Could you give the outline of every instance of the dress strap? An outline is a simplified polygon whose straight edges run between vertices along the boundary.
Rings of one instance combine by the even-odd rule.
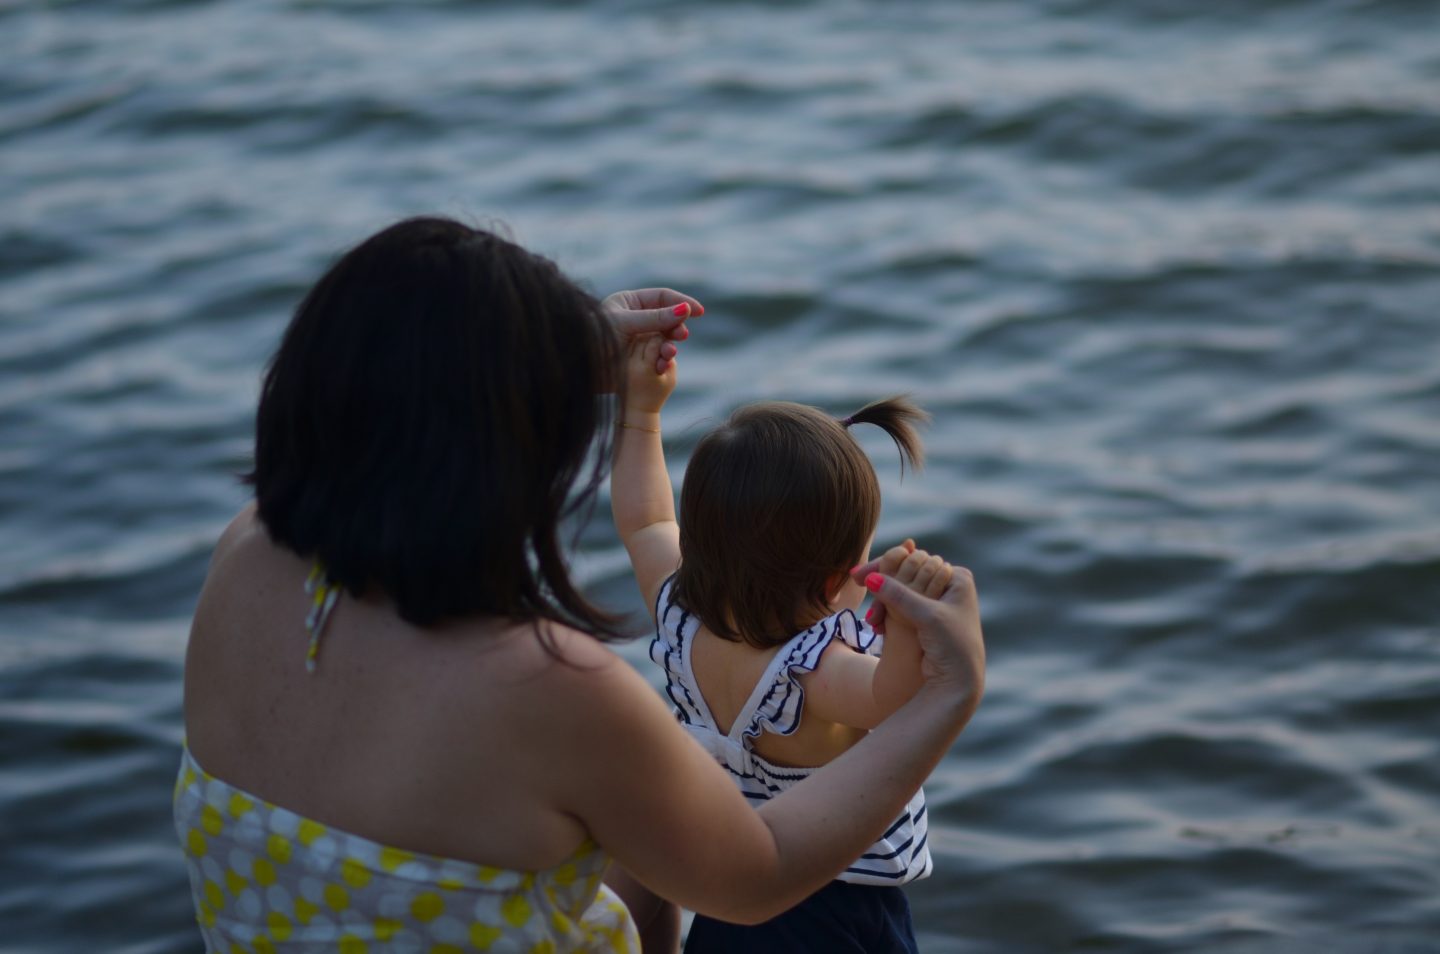
[[[841,641],[855,651],[873,655],[878,654],[878,636],[869,625],[858,621],[851,610],[846,609],[825,617],[781,646],[764,672],[731,729],[731,737],[738,741],[745,737],[756,738],[766,731],[782,735],[792,734],[798,729],[804,705],[804,690],[799,678],[817,669],[824,653],[832,641]]]
[[[307,672],[312,674],[316,671],[320,637],[338,598],[340,589],[331,583],[321,561],[316,558],[305,583],[305,592],[312,597],[312,605],[305,621],[305,627],[309,637],[305,663]]]

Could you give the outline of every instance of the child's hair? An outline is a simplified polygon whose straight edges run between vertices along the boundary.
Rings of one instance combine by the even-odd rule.
[[[929,417],[905,397],[893,397],[869,405],[840,421],[813,407],[785,402],[767,402],[744,406],[699,442],[686,469],[679,509],[681,561],[675,584],[676,599],[718,636],[764,648],[782,643],[828,612],[831,583],[858,562],[879,521],[880,490],[873,466],[847,428],[853,424],[875,424],[887,432],[900,451],[902,476],[906,460],[916,469],[923,464],[923,451],[915,426]]]

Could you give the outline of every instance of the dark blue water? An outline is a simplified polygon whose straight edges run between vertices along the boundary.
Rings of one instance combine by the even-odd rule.
[[[978,717],[929,784],[937,874],[911,890],[924,951],[1413,952],[1440,948],[1440,8],[1427,0],[894,2],[488,4],[319,0],[0,2],[0,947],[18,952],[195,951],[199,943],[168,811],[181,730],[179,678],[187,623],[215,536],[241,503],[259,372],[299,295],[341,249],[400,216],[428,211],[499,223],[599,291],[661,283],[691,290],[708,304],[683,354],[670,443],[676,473],[709,421],[747,400],[785,397],[845,412],[876,396],[909,391],[934,414],[928,470],[900,482],[883,438],[873,445],[886,488],[882,543],[910,535],[976,571],[991,651],[990,690]],[[584,532],[575,566],[595,596],[638,612],[623,556],[604,518]]]

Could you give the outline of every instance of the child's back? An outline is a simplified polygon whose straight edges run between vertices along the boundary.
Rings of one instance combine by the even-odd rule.
[[[783,647],[757,649],[747,644],[719,637],[700,624],[691,651],[695,683],[721,733],[728,733]],[[826,719],[803,709],[800,724],[791,735],[766,732],[752,740],[751,747],[756,754],[775,766],[812,767],[826,764],[849,748],[865,735],[865,730]],[[800,677],[802,683],[820,676],[807,674]]]
[[[868,729],[848,723],[863,720],[846,717],[843,721],[826,718],[817,701],[834,697],[833,674],[853,658],[873,667],[880,641],[874,630],[856,617],[852,608],[840,608],[777,646],[764,650],[717,636],[677,600],[673,578],[663,584],[656,601],[657,626],[650,657],[665,671],[667,694],[686,729],[727,769],[743,793],[757,801],[776,796],[851,747]],[[840,877],[854,884],[899,885],[929,874],[932,864],[926,842],[927,829],[924,794],[920,790],[887,832]]]

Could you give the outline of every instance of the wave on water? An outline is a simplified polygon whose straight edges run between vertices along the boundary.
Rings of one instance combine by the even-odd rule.
[[[885,496],[880,542],[912,536],[977,573],[991,659],[985,706],[928,783],[937,873],[909,889],[925,952],[1414,952],[1440,950],[1440,654],[1440,470],[1440,102],[1432,4],[1419,0],[1032,2],[704,4],[672,0],[544,3],[131,0],[0,3],[0,560],[0,914],[8,943],[33,952],[194,950],[193,911],[167,812],[180,732],[185,631],[216,535],[242,503],[258,379],[291,310],[326,264],[364,235],[402,216],[433,211],[501,228],[599,291],[665,284],[704,299],[667,418],[667,448],[677,477],[701,433],[739,404],[766,397],[804,401],[840,413],[888,393],[910,393],[933,414],[926,471],[901,478],[884,435],[857,435],[874,455]],[[574,561],[587,590],[608,605],[641,614],[602,503]],[[643,640],[620,651],[643,670]]]

